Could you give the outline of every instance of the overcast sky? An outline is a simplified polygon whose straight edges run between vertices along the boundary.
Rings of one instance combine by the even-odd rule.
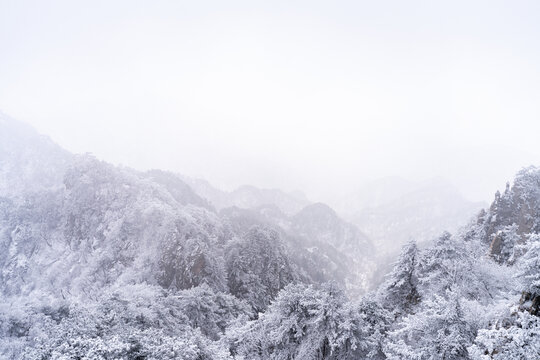
[[[0,109],[12,117],[29,123],[72,152],[91,152],[103,159],[141,169],[162,168],[204,178],[226,190],[245,183],[266,187],[304,190],[314,201],[350,191],[365,181],[395,174],[415,181],[441,175],[453,182],[472,200],[488,200],[520,167],[540,162],[540,1],[505,1],[291,1],[243,2],[221,1],[0,1]]]

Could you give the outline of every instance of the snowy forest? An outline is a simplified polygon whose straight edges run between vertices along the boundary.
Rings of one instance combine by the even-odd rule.
[[[331,207],[291,194],[248,187],[236,193],[220,192],[207,185],[194,187],[194,181],[179,174],[157,170],[142,172],[100,161],[91,155],[73,155],[25,124],[4,116],[0,117],[0,358],[5,359],[339,359],[540,359],[540,168],[523,168],[502,192],[496,191],[493,202],[454,233],[444,232],[421,244],[408,240],[382,277],[377,275],[376,249],[371,239],[353,224],[342,219]]]

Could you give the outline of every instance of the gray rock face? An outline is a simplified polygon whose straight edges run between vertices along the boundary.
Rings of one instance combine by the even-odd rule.
[[[503,194],[496,193],[495,198],[488,210],[480,213],[477,219],[478,227],[476,231],[480,231],[484,242],[490,245],[490,251],[493,257],[507,261],[511,258],[504,252],[511,251],[515,244],[526,242],[526,235],[532,233],[538,233],[540,230],[540,169],[534,167],[530,167],[522,170],[518,173],[512,185],[508,184]]]

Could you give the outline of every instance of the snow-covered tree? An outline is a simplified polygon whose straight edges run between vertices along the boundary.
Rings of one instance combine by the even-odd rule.
[[[496,320],[493,325],[486,329],[479,330],[474,343],[469,348],[471,359],[478,360],[496,360],[517,359],[521,360],[536,359],[540,359],[540,318],[525,311],[516,311],[512,319],[505,321]]]
[[[226,259],[229,288],[232,294],[247,301],[256,312],[264,311],[270,302],[277,296],[278,292],[295,279],[296,275],[278,233],[274,230],[255,226],[241,238],[231,242],[227,248]]]
[[[418,260],[418,249],[415,242],[411,241],[403,247],[400,255],[391,272],[387,276],[386,280],[379,289],[378,298],[381,303],[387,308],[397,314],[402,314],[408,311],[411,307],[419,302],[420,298],[418,291],[417,264]]]
[[[302,285],[290,285],[284,289],[263,315],[258,319],[232,330],[229,334],[234,352],[242,359],[354,359],[362,358],[371,359],[382,359],[382,341],[388,325],[389,317],[386,311],[373,302],[363,302],[357,306],[347,302],[342,292],[334,286],[325,286],[320,289]]]
[[[250,307],[242,301],[229,294],[213,291],[208,285],[205,284],[188,290],[181,291],[173,296],[179,301],[179,308],[189,321],[189,325],[200,330],[205,335],[213,340],[219,339],[229,325],[241,316],[248,318],[253,316]]]
[[[203,307],[196,311],[191,305],[195,301],[188,296],[172,295],[157,286],[140,284],[118,287],[103,294],[94,302],[76,300],[60,301],[48,298],[23,299],[18,304],[0,304],[0,358],[13,359],[139,359],[178,359],[193,360],[230,359],[227,348],[203,335],[199,327],[193,328],[191,322],[195,317],[193,312],[199,312],[199,319],[203,317],[202,313],[208,314],[205,324],[211,330],[217,328],[235,314],[226,314],[225,307],[219,310],[215,304],[211,309]]]
[[[526,309],[535,315],[540,315],[540,234],[530,234],[527,238],[526,244],[521,247],[524,252],[523,256],[519,259],[518,268],[516,275],[520,284],[520,289],[522,292],[522,308]]]
[[[423,301],[422,308],[415,313],[404,318],[399,328],[391,333],[387,349],[388,358],[395,359],[440,360],[459,360],[468,358],[467,346],[471,344],[475,334],[465,320],[458,294],[448,289],[446,296],[433,295],[434,297]]]
[[[418,270],[419,290],[420,296],[430,296],[434,294],[444,296],[447,290],[451,289],[467,299],[483,299],[487,301],[509,284],[502,284],[496,279],[492,278],[494,270],[489,261],[484,255],[486,250],[481,243],[476,241],[464,241],[459,237],[444,233],[434,241],[433,245],[422,252],[419,263]],[[499,274],[503,276],[504,270]]]
[[[223,256],[215,239],[212,239],[206,231],[201,231],[199,224],[195,224],[183,221],[176,221],[172,230],[167,235],[160,250],[161,254],[159,261],[159,271],[158,280],[161,285],[167,288],[182,289],[188,289],[202,284],[206,284],[219,291],[226,290],[226,281],[225,268]]]
[[[425,287],[430,288],[426,291],[439,293],[443,294],[447,290],[451,288],[458,278],[459,272],[466,270],[461,268],[460,263],[466,255],[465,247],[454,239],[450,233],[446,232],[434,240],[434,244],[423,252],[422,256],[419,262],[419,282]]]

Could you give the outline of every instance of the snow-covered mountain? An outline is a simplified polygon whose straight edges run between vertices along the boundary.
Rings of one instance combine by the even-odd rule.
[[[249,211],[237,212],[233,217],[231,211],[218,212],[209,201],[196,194],[181,177],[172,173],[158,170],[143,172],[113,166],[87,155],[73,155],[63,150],[47,138],[39,135],[31,128],[8,119],[2,122],[2,135],[11,141],[4,142],[1,151],[4,186],[0,192],[3,202],[2,244],[7,250],[1,258],[2,274],[2,290],[11,295],[24,294],[35,289],[22,286],[26,278],[39,277],[44,290],[65,293],[87,293],[126,279],[137,282],[142,281],[168,288],[186,289],[204,283],[220,291],[226,289],[225,254],[228,244],[254,234],[251,227],[275,229],[277,236],[260,235],[268,241],[282,243],[286,250],[293,248],[298,257],[311,257],[313,241],[324,242],[326,247],[318,257],[326,257],[325,250],[347,257],[347,251],[354,247],[356,256],[366,259],[372,248],[368,239],[350,225],[345,230],[337,228],[323,239],[312,238],[317,231],[308,229],[318,223],[303,223],[301,233],[292,229],[300,223],[283,213],[280,207],[292,198],[277,190],[260,190],[253,187],[244,187],[228,195],[246,209],[257,207],[257,211],[265,221],[251,221]],[[307,282],[318,281],[320,268],[315,275],[303,264],[291,260],[287,251],[283,255],[291,265],[289,279],[295,279],[302,274],[302,279]],[[321,280],[354,281],[350,276],[322,269],[327,275]],[[333,214],[335,225],[340,226],[340,220]],[[240,223],[249,223],[246,227],[236,226]],[[295,238],[295,246],[290,243]],[[359,271],[351,269],[351,274]]]
[[[470,218],[486,205],[481,202],[471,202],[464,198],[454,186],[442,179],[435,179],[422,183],[414,183],[398,178],[386,178],[369,184],[355,196],[349,196],[349,202],[358,199],[358,205],[347,204],[342,205],[341,209],[346,218],[364,231],[373,241],[380,253],[393,253],[409,240],[413,239],[419,242],[429,241],[444,231],[456,232],[461,226],[466,225]]]
[[[278,189],[262,189],[249,185],[242,186],[233,191],[229,192],[220,190],[213,186],[206,180],[192,178],[183,176],[183,178],[194,190],[198,194],[204,198],[208,199],[217,209],[221,209],[234,206],[246,209],[255,208],[266,205],[272,205],[277,206],[284,214],[292,215],[296,213],[306,206],[311,202],[299,191],[288,193]]]
[[[99,307],[104,314],[110,313],[104,306],[114,306],[118,317],[128,316],[125,309],[117,308],[134,301],[132,294],[153,311],[169,311],[174,307],[188,306],[175,315],[159,316],[178,328],[151,325],[150,328],[182,352],[185,342],[198,341],[200,347],[213,346],[209,341],[221,336],[228,323],[240,316],[251,318],[264,311],[283,288],[292,283],[317,284],[330,280],[356,291],[366,291],[368,277],[364,272],[367,268],[370,244],[366,237],[351,237],[349,233],[360,234],[358,230],[339,231],[340,219],[334,218],[338,230],[320,239],[310,238],[309,224],[302,224],[303,233],[296,231],[294,218],[281,210],[285,207],[290,212],[309,202],[275,190],[261,190],[246,186],[226,196],[245,208],[231,207],[218,211],[211,202],[200,196],[178,175],[158,170],[143,172],[111,165],[88,155],[72,155],[27,126],[3,117],[0,126],[1,142],[0,238],[0,356],[36,352],[41,356],[55,357],[55,345],[34,340],[13,345],[11,336],[24,336],[33,325],[13,320],[10,304],[17,302],[25,309],[39,315],[75,322],[74,313],[87,314],[88,306]],[[197,301],[213,302],[216,319],[211,321],[199,337],[166,338],[172,334],[186,334],[185,327],[207,321],[192,319],[190,306],[200,307]],[[106,343],[96,344],[93,337],[83,347],[68,353],[74,356],[88,347],[103,346],[110,348],[119,330],[114,325],[100,339]],[[146,331],[153,315],[145,312],[133,324],[129,318],[123,321],[137,331]],[[55,341],[63,341],[66,329],[57,328],[53,331],[61,331]],[[355,248],[354,257],[344,251]],[[100,319],[93,325],[104,327]],[[205,295],[199,300],[193,293]],[[53,305],[53,310],[40,310]]]
[[[247,231],[254,226],[269,227],[281,233],[288,251],[295,263],[299,265],[300,273],[319,282],[335,281],[348,289],[352,293],[361,294],[371,287],[371,277],[376,268],[374,260],[374,248],[370,240],[355,226],[339,218],[335,212],[325,204],[317,203],[306,207],[293,216],[288,216],[279,210],[276,205],[264,206],[253,209],[244,209],[237,207],[232,207],[221,210],[220,215],[230,223],[234,231],[241,233]]]
[[[2,187],[0,188],[0,359],[184,359],[185,360],[259,359],[536,359],[540,357],[540,168],[523,169],[491,205],[454,236],[446,231],[421,248],[413,242],[406,244],[392,269],[374,292],[361,296],[373,267],[374,248],[368,237],[354,225],[341,219],[331,207],[318,203],[306,205],[292,214],[283,210],[281,194],[221,209],[176,174],[155,170],[145,172],[114,166],[88,155],[71,155],[29,128],[6,118],[0,122]],[[420,199],[430,199],[425,193],[399,197],[412,214]],[[451,191],[434,201],[421,200],[427,209],[456,195]],[[420,212],[413,217],[422,223],[429,213]]]
[[[371,257],[375,256],[373,245],[367,236],[359,230],[356,226],[341,219],[334,210],[327,205],[322,203],[316,203],[306,207],[292,217],[292,226],[295,232],[308,238],[327,243],[344,252],[350,254],[367,254]]]
[[[540,235],[538,226],[540,217],[540,168],[529,168],[518,173],[513,185],[502,195],[498,194],[490,208],[483,212],[459,233],[452,235],[445,231],[422,250],[412,241],[404,247],[393,268],[376,292],[358,302],[350,302],[333,287],[316,288],[301,286],[290,286],[284,289],[261,317],[235,329],[233,337],[234,352],[243,358],[262,359],[270,358],[313,359],[442,359],[464,360],[509,359],[537,359],[540,355]]]

